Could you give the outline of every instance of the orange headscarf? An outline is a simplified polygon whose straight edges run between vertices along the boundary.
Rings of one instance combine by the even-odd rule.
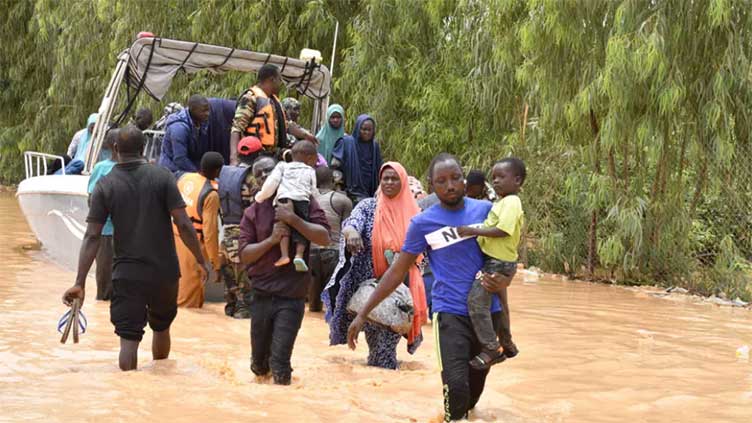
[[[379,180],[385,169],[389,168],[397,172],[401,182],[400,192],[393,198],[388,198],[379,187],[376,193],[377,202],[372,237],[372,251],[375,275],[378,279],[387,271],[388,265],[384,253],[387,249],[396,253],[400,252],[412,217],[420,213],[420,209],[415,200],[408,185],[408,174],[402,165],[396,162],[386,162],[381,168],[379,174]],[[413,299],[415,311],[412,328],[408,336],[408,343],[412,344],[415,338],[421,332],[421,327],[427,320],[427,307],[424,283],[418,265],[422,259],[420,255],[416,260],[416,265],[411,266],[409,273],[409,288]]]

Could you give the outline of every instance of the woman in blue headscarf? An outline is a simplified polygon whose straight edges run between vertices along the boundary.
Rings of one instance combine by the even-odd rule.
[[[326,117],[328,119],[316,135],[319,144],[318,151],[325,159],[327,164],[331,163],[332,155],[332,151],[337,140],[341,138],[345,135],[344,126],[344,110],[342,106],[338,104],[333,104],[328,107]]]
[[[375,120],[367,114],[358,116],[352,135],[347,135],[337,141],[332,152],[332,167],[341,169],[345,179],[346,192],[356,203],[363,199],[373,197],[378,186],[379,170],[383,164],[380,147],[375,138],[376,129]]]

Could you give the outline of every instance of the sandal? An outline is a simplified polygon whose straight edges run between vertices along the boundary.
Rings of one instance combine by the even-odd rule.
[[[60,319],[57,326],[57,330],[62,334],[61,343],[65,344],[72,330],[74,344],[79,342],[79,329],[81,334],[85,333],[88,322],[84,314],[80,311],[81,303],[79,299],[74,299],[70,309]]]
[[[307,265],[303,259],[301,258],[296,258],[293,260],[294,266],[297,272],[307,272],[309,269]]]
[[[519,353],[519,350],[514,343],[510,341],[509,343],[502,344],[503,352],[503,353],[506,357],[507,358],[512,358],[516,357]]]
[[[504,361],[507,357],[502,352],[496,351],[491,352],[483,351],[475,356],[469,363],[472,368],[479,371],[488,370],[492,365],[500,363]]]

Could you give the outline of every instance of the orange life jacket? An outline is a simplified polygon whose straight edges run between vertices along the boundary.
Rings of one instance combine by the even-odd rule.
[[[207,196],[213,191],[217,191],[217,186],[216,182],[212,181],[197,173],[185,173],[178,178],[177,185],[178,189],[186,205],[186,211],[199,237],[203,240],[203,221],[202,216],[204,203]],[[177,227],[173,225],[175,234],[180,235]]]
[[[252,120],[246,129],[246,135],[254,136],[258,138],[266,150],[272,150],[279,146],[277,144],[277,120],[279,117],[275,116],[275,109],[270,98],[266,94],[266,93],[257,86],[254,86],[249,89],[256,98],[255,113]],[[286,122],[284,113],[284,109],[280,106],[280,110],[282,110],[281,122]],[[274,95],[271,97],[279,103],[278,97]]]

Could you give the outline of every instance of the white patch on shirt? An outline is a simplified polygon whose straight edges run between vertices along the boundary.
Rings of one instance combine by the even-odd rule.
[[[455,227],[446,226],[435,231],[425,235],[426,242],[430,245],[433,250],[438,250],[450,246],[468,239],[473,238],[472,236],[466,237],[461,237],[457,232],[457,228]],[[475,224],[467,226],[479,227],[483,225],[482,224]]]

